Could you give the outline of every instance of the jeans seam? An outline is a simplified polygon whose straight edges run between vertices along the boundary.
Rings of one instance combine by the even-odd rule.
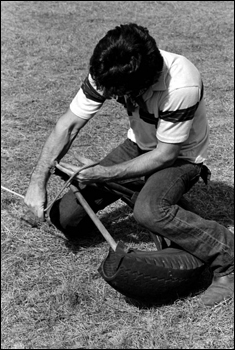
[[[211,238],[216,241],[217,245],[219,243],[223,251],[226,251],[224,247],[223,249],[223,246],[227,248],[227,249],[230,248],[228,245],[226,245],[210,235],[206,232],[198,228],[195,230],[204,234],[205,233],[207,237]],[[190,224],[188,224],[188,222],[182,220],[173,215],[174,214],[169,213],[169,214],[172,219],[176,219],[179,223],[182,223],[188,226],[190,226]],[[170,188],[169,187],[163,197],[166,197],[167,193],[172,189],[179,180],[182,181],[183,181],[182,176],[180,176],[174,183]],[[162,208],[166,205],[162,204],[161,206],[161,203],[158,207],[161,212],[166,211]],[[200,216],[196,214],[194,212],[193,214],[198,216]],[[230,257],[231,256],[233,258],[230,253],[228,253]],[[203,242],[204,242],[201,238],[200,240]],[[180,209],[184,210],[183,208]],[[191,234],[190,234],[191,236],[193,235]],[[162,200],[161,201],[162,203]]]
[[[208,232],[202,230],[198,228],[197,227],[196,231],[201,232],[204,234],[206,234],[206,236],[210,238],[211,236],[213,240],[217,243],[221,245],[221,249],[223,249],[223,251],[227,251],[225,250],[225,246],[226,248],[230,248],[229,246],[221,242],[214,237],[213,237],[207,233]],[[187,222],[180,219],[176,217],[170,213],[169,215],[173,218],[174,218],[180,223],[182,223],[188,226],[189,226],[191,225],[187,223]],[[230,253],[228,253],[230,257],[231,256],[233,258]],[[202,239],[200,240],[203,242],[205,242]],[[180,209],[184,210],[183,208]],[[193,215],[198,215],[196,214],[195,214]],[[192,234],[191,235],[192,237]]]

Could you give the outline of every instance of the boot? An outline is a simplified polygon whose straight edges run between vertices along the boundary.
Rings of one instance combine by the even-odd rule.
[[[214,306],[214,305],[226,300],[231,299],[234,295],[234,274],[224,276],[220,277],[214,277],[212,283],[209,287],[204,293],[201,298],[202,303],[206,306]]]

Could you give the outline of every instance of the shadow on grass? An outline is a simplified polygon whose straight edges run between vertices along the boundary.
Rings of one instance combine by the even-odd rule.
[[[215,182],[211,182],[209,190],[203,183],[199,183],[194,186],[186,196],[190,203],[193,207],[195,212],[202,217],[208,220],[214,220],[226,227],[234,226],[234,188],[223,183]],[[132,215],[131,216],[132,210],[124,203],[124,207],[120,207],[102,216],[101,221],[116,241],[121,240],[125,243],[143,243],[152,242],[151,236],[146,233],[148,232],[143,233],[144,229],[138,225]],[[79,230],[79,236],[78,234],[68,237],[67,247],[76,254],[79,250],[79,246],[94,246],[104,242],[104,238],[89,218],[84,224],[82,230]]]
[[[211,182],[209,190],[203,183],[196,184],[193,189],[186,195],[195,209],[195,211],[204,218],[210,220],[214,220],[227,227],[232,226],[234,217],[233,202],[233,198],[234,188],[223,183]],[[125,207],[118,208],[110,213],[105,213],[102,217],[102,221],[107,229],[116,241],[121,241],[125,243],[133,243],[138,244],[152,242],[151,236],[143,232],[143,228],[140,228],[131,214],[132,210],[125,206]],[[139,301],[128,298],[125,298],[126,302],[134,305],[139,308],[146,308],[164,305],[171,304],[178,299],[195,296],[208,288],[212,280],[212,275],[209,269],[205,268],[199,278],[192,284],[185,287],[184,293],[169,300],[159,300],[156,302]],[[94,246],[104,242],[104,238],[91,222],[88,222],[86,231],[77,238],[77,240],[71,240],[66,243],[68,248],[76,254],[81,246],[85,247]],[[115,218],[120,218],[121,216],[122,220],[112,221]],[[129,233],[137,232],[136,236]]]

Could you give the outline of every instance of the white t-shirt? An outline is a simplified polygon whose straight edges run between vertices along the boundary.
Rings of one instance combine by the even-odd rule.
[[[205,104],[203,96],[203,83],[199,72],[195,66],[187,59],[183,56],[160,50],[164,60],[163,71],[160,78],[157,83],[154,84],[142,95],[145,109],[138,105],[133,112],[129,113],[130,127],[127,134],[128,138],[137,143],[140,148],[144,150],[151,150],[157,147],[158,141],[169,143],[183,143],[178,158],[184,159],[194,163],[200,163],[206,160],[209,140],[209,129],[205,109]],[[95,83],[89,74],[71,103],[70,108],[73,113],[83,119],[90,119],[98,112],[105,100],[102,91],[97,90]]]

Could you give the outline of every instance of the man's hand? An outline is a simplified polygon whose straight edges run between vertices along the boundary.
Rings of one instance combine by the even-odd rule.
[[[107,180],[107,167],[99,166],[101,165],[95,165],[95,164],[89,168],[82,170],[76,175],[76,178],[82,186],[90,183],[101,182]],[[70,164],[62,162],[60,162],[57,166],[59,170],[60,169],[65,172],[70,176],[81,168],[82,168],[80,165],[80,167]],[[87,165],[94,163],[93,161],[90,161],[86,162],[86,166]]]
[[[24,201],[25,204],[32,213],[41,221],[45,221],[45,215],[44,208],[46,204],[47,198],[46,190],[41,188],[37,185],[35,185],[31,184],[28,188],[28,189],[25,196]]]
[[[100,165],[96,165],[87,169],[81,170],[76,177],[81,184],[85,185],[91,183],[104,182],[109,179],[108,174],[107,167],[104,167]]]

